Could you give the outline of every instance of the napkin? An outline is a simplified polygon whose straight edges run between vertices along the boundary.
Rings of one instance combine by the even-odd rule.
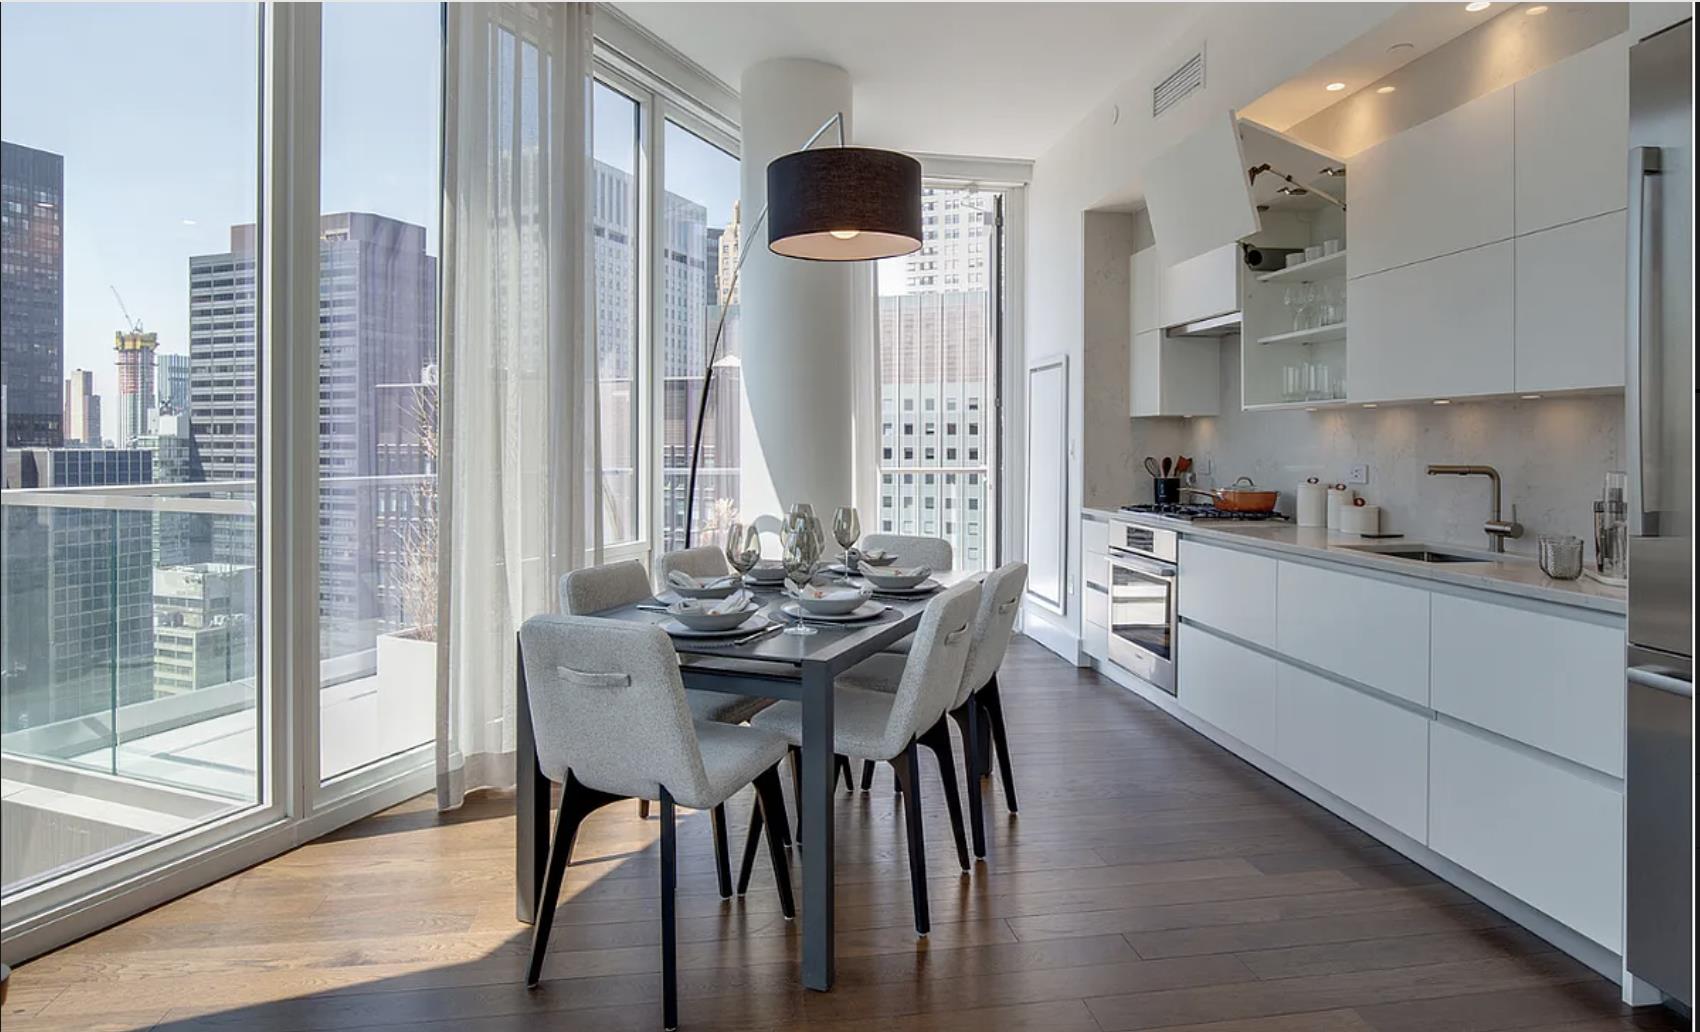
[[[717,615],[743,611],[749,607],[752,597],[747,590],[741,588],[721,599],[682,599],[670,608],[675,612],[699,612],[710,615]]]
[[[853,597],[868,598],[871,590],[865,586],[858,586],[839,581],[830,583],[820,584],[811,583],[795,593],[797,596],[814,600],[847,600]]]
[[[731,576],[722,576],[700,579],[682,571],[674,570],[668,574],[667,581],[670,586],[691,589],[705,589],[729,586],[735,581]]]
[[[919,577],[923,578],[931,574],[930,567],[923,565],[911,567],[890,566],[864,571],[864,576],[873,579],[899,579],[913,577]]]

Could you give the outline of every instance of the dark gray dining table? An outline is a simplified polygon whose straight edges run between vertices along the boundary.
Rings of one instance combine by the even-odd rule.
[[[722,639],[673,637],[685,688],[801,702],[802,711],[802,805],[809,815],[801,831],[803,890],[801,915],[803,938],[802,983],[810,989],[828,991],[834,979],[834,793],[835,789],[833,687],[836,676],[914,632],[932,595],[914,597],[874,596],[889,607],[881,616],[865,623],[832,625],[816,623],[816,635],[792,636],[777,631],[741,646]],[[516,809],[517,917],[523,922],[533,922],[549,848],[550,784],[538,767],[528,701],[522,677],[518,702],[517,786]],[[604,618],[652,624],[666,619],[665,614],[638,608],[655,603],[653,599],[592,614]],[[757,589],[756,596],[771,617],[778,619],[779,592]],[[947,584],[960,577],[940,572],[934,578]]]

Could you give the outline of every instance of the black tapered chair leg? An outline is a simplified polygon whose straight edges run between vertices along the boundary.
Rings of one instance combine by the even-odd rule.
[[[554,834],[547,859],[542,890],[533,926],[532,943],[526,978],[526,986],[533,989],[539,982],[555,910],[576,833],[585,818],[596,809],[623,798],[587,788],[578,783],[569,771],[563,789]]]
[[[762,836],[764,822],[762,805],[758,797],[752,808],[752,813],[740,864],[740,869],[737,881],[736,892],[739,897],[746,894],[752,871],[757,848]]]
[[[912,741],[902,753],[891,761],[901,797],[904,813],[916,932],[923,937],[931,931],[927,895],[925,849],[918,775],[919,767],[916,745]]]
[[[788,858],[777,830],[786,824],[783,795],[776,769],[771,768],[755,778],[754,785],[757,795],[757,813],[768,813],[765,823],[768,847],[783,916],[789,921],[795,918],[795,906]],[[747,873],[753,854],[754,838],[749,843],[752,852],[745,859],[745,869]]]
[[[660,793],[660,810],[661,832],[660,838],[662,957],[664,1027],[669,1030],[678,1029],[676,896],[677,880],[677,861],[675,807],[671,794],[662,786]]]
[[[950,820],[954,842],[961,868],[966,872],[972,870],[964,829],[963,814],[957,780],[957,770],[953,753],[953,748],[946,718],[941,716],[935,724],[919,738],[918,742],[933,752],[938,766]]]
[[[854,778],[849,758],[840,754],[835,756],[834,786],[835,790],[837,779],[841,774],[847,791],[855,792]]]
[[[967,791],[967,802],[971,841],[974,856],[978,858],[987,857],[982,785],[978,772],[981,763],[979,741],[979,726],[981,722],[974,696],[970,695],[966,702],[950,714],[958,725],[963,743]]]
[[[731,897],[732,889],[725,810],[724,803],[711,808],[710,814],[717,879],[720,895],[723,900]]]
[[[803,800],[801,764],[802,760],[800,746],[789,746],[789,757],[794,799],[797,811],[793,844],[801,844]]]
[[[1019,812],[1012,771],[1006,731],[998,688],[998,682],[995,674],[977,695],[987,717],[1007,806],[1011,813]]]
[[[875,766],[875,762],[871,760],[863,760],[860,789],[865,792],[871,790],[874,778]]]

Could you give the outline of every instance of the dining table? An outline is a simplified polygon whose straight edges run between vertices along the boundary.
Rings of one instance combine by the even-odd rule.
[[[836,785],[833,688],[837,676],[915,632],[932,595],[873,594],[886,607],[877,617],[858,623],[809,622],[816,634],[794,635],[776,631],[751,639],[672,636],[685,688],[801,702],[801,808],[810,815],[801,827],[802,907],[802,983],[811,990],[828,991],[834,980],[834,793]],[[516,916],[527,924],[535,918],[549,846],[551,785],[538,766],[528,698],[522,672],[517,698]],[[589,614],[598,618],[657,625],[668,618],[655,598]],[[746,583],[770,620],[795,622],[778,611],[787,598],[781,586]],[[932,578],[946,586],[964,575],[939,572]]]

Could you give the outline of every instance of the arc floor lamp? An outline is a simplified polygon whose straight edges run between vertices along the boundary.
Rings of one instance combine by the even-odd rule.
[[[794,259],[832,262],[873,260],[910,254],[922,247],[921,166],[913,157],[893,151],[845,145],[843,116],[841,111],[826,121],[798,150],[770,161],[766,171],[766,202],[740,246],[739,255],[724,294],[721,314],[707,354],[691,455],[685,512],[685,546],[691,546],[697,478],[710,393],[734,291],[751,243],[766,222],[769,251]],[[837,147],[811,149],[828,131],[837,127]]]

